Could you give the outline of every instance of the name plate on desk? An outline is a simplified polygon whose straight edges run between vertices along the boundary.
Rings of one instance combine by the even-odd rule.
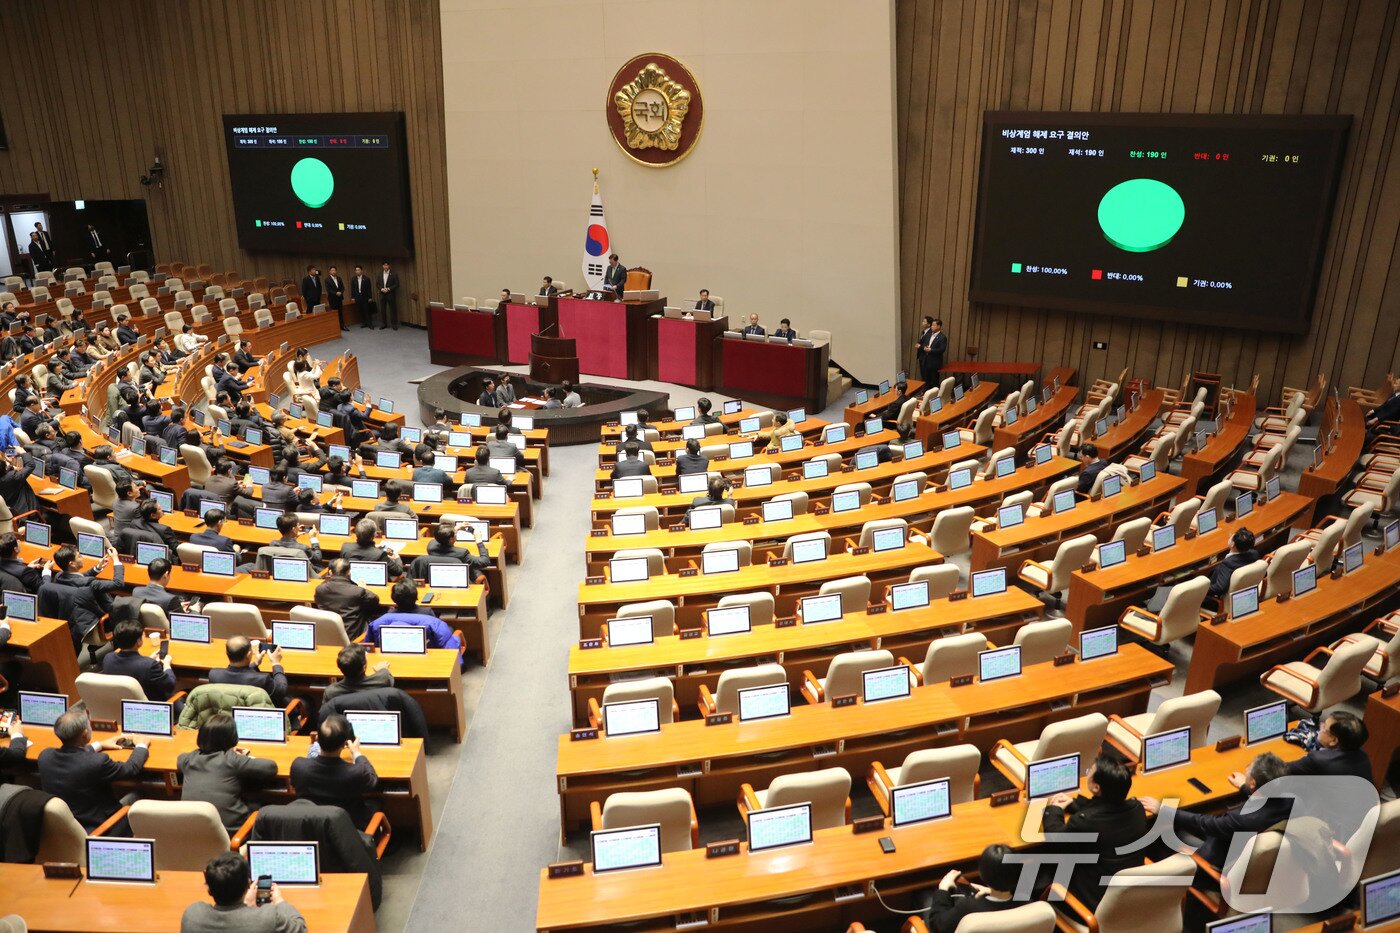
[[[686,525],[682,523],[677,524],[668,525],[668,531],[672,533],[682,532],[686,530]]]
[[[691,628],[687,629],[681,629],[678,636],[680,640],[691,640],[701,638],[704,632],[702,628]],[[690,575],[694,575],[693,570]]]
[[[1063,654],[1058,655],[1053,658],[1053,666],[1057,667],[1064,666],[1074,663],[1075,656],[1071,651]]]
[[[768,565],[771,568],[776,568],[788,566],[789,560],[786,558],[770,558]]]
[[[733,712],[723,712],[707,715],[705,720],[706,726],[726,725],[732,723],[733,719]]]
[[[602,585],[605,581],[605,577],[600,575],[598,576],[588,576],[585,580],[585,585]]]
[[[706,843],[706,859],[737,855],[740,851],[740,840],[735,839]]]
[[[752,516],[744,518],[742,524],[746,526],[759,524],[760,520],[757,516]]]
[[[588,638],[579,640],[579,646],[580,650],[584,650],[597,649],[602,647],[603,641],[601,638]]]
[[[960,687],[970,685],[973,681],[973,675],[969,674],[964,674],[951,677],[949,681],[950,687]]]
[[[797,623],[797,618],[795,616],[789,617],[775,618],[774,625],[775,628],[780,628],[795,627]],[[1396,684],[1400,684],[1399,680]]]
[[[42,868],[44,877],[50,879],[82,879],[82,871],[79,863],[63,862],[44,862]]]
[[[698,568],[685,568],[678,571],[678,577],[685,578],[698,576]]]
[[[818,505],[813,509],[813,513],[818,516],[828,515],[830,511],[829,507],[822,505]]]
[[[94,732],[118,732],[118,723],[113,720],[91,719],[90,724]]]
[[[1321,925],[1321,933],[1341,933],[1341,931],[1348,931],[1356,928],[1357,915],[1353,913],[1347,913],[1342,915],[1333,917],[1323,921]]]
[[[1217,752],[1226,752],[1234,749],[1238,747],[1242,744],[1242,736],[1238,735],[1233,735],[1221,739],[1217,742],[1215,747]]]
[[[269,579],[271,575],[268,571],[252,570],[249,573],[253,579]]]
[[[955,591],[949,594],[947,598],[949,602],[956,602],[968,598],[968,592],[964,590],[965,591]]]
[[[867,818],[857,819],[852,822],[852,830],[854,835],[866,834],[883,830],[885,825],[884,817],[880,816],[872,816]]]
[[[125,564],[135,564],[135,558],[133,555],[119,554],[118,559],[119,562]]]
[[[195,518],[199,518],[199,513],[195,510],[187,509],[183,510],[183,514],[189,517]],[[250,525],[252,520],[249,520]]]
[[[582,741],[599,739],[599,728],[576,728],[570,730],[570,737],[571,741]]]
[[[1020,792],[1013,789],[992,794],[989,800],[990,807],[998,807],[1013,804],[1019,800]]]
[[[180,566],[183,571],[191,573],[199,572],[201,569],[199,565],[194,564],[182,563]]]
[[[678,494],[679,490],[677,487],[667,487],[662,489],[662,495],[674,495]]]
[[[887,610],[887,605],[883,603],[867,605],[867,615],[876,615],[885,613]]]
[[[851,549],[850,553],[854,556],[861,556],[870,553],[871,549],[869,546],[858,546]]]
[[[847,707],[856,705],[858,697],[853,693],[848,695],[836,696],[831,698],[831,707],[836,708]]]
[[[606,537],[609,532],[605,529],[592,529],[590,532],[590,536],[596,538]]]
[[[584,863],[581,859],[566,862],[552,863],[547,866],[547,878],[552,879],[576,876],[581,876],[584,872]]]
[[[252,527],[254,524],[254,520],[246,518],[237,518],[237,525],[245,527]]]

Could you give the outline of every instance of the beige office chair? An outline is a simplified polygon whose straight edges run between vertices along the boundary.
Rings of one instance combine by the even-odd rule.
[[[983,634],[971,632],[935,638],[928,646],[922,663],[916,666],[906,658],[901,657],[899,661],[909,667],[915,683],[924,685],[945,683],[955,676],[973,675],[977,673],[979,653],[992,647]]]
[[[721,598],[716,608],[721,609],[744,605],[748,606],[750,610],[750,626],[767,625],[772,625],[775,617],[775,599],[772,593],[765,592],[748,593],[727,595]]]
[[[1289,662],[1275,666],[1260,676],[1261,685],[1291,702],[1315,714],[1350,699],[1362,690],[1361,675],[1382,644],[1371,636],[1357,634],[1339,645],[1335,651],[1327,648],[1316,649],[1303,661]],[[1324,654],[1326,658],[1320,667],[1316,662]]]
[[[253,604],[229,602],[210,602],[204,606],[204,614],[209,615],[211,637],[225,639],[238,634],[254,639],[264,639],[268,637],[267,628],[259,608]]]
[[[831,554],[831,534],[827,531],[819,531],[815,532],[807,532],[792,536],[785,541],[781,557],[791,559],[794,545],[799,542],[809,540],[825,540],[828,554]]]
[[[1373,518],[1375,507],[1374,502],[1366,501],[1355,507],[1345,516],[1327,516],[1315,527],[1296,536],[1293,541],[1315,541],[1330,527],[1335,524],[1343,524],[1343,532],[1339,546],[1344,549],[1360,542],[1364,531]]]
[[[266,307],[255,309],[254,314],[255,323],[259,327],[270,327],[275,323],[272,311]],[[297,309],[294,304],[289,304],[287,309],[289,314]]]
[[[952,562],[915,568],[910,574],[909,582],[927,581],[929,588],[930,600],[944,598],[956,590],[960,579],[960,570]]]
[[[1209,577],[1197,576],[1172,586],[1159,613],[1152,613],[1144,607],[1132,606],[1124,610],[1119,620],[1120,625],[1131,633],[1155,645],[1165,645],[1194,633],[1201,623],[1213,617],[1200,611],[1209,588]]]
[[[804,803],[811,803],[811,827],[814,831],[843,825],[850,822],[850,798],[851,776],[845,768],[836,767],[775,777],[765,791],[756,791],[746,781],[741,787],[738,800],[739,815],[747,821],[747,814],[754,810]]]
[[[1106,740],[1134,763],[1142,758],[1142,741],[1145,736],[1191,726],[1191,747],[1200,747],[1206,744],[1210,725],[1218,711],[1221,703],[1221,695],[1210,689],[1162,701],[1155,712],[1137,714],[1124,717],[1116,714],[1110,715]]]
[[[652,617],[652,629],[654,637],[673,635],[676,631],[675,606],[670,600],[659,599],[626,604],[622,605],[616,612],[615,618],[632,618],[648,616]]]
[[[867,785],[885,816],[890,816],[890,793],[893,788],[944,778],[949,779],[949,803],[956,804],[974,800],[980,781],[978,772],[981,764],[981,751],[973,744],[960,744],[941,748],[918,750],[908,753],[900,767],[887,769],[877,760],[870,765],[866,779]]]
[[[614,553],[615,559],[646,558],[648,571],[649,576],[657,576],[665,573],[665,560],[663,552],[658,548],[638,548],[636,549],[620,549]]]
[[[1038,591],[1051,597],[1056,606],[1064,605],[1061,595],[1068,587],[1072,573],[1085,566],[1093,555],[1098,542],[1092,533],[1065,540],[1058,546],[1054,557],[1049,564],[1033,560],[1024,561],[1018,573],[1018,578]]]
[[[792,512],[795,518],[795,516],[807,513],[809,506],[809,498],[807,493],[802,491],[785,493],[772,497],[771,501],[792,501]]]
[[[1097,907],[1091,911],[1061,885],[1052,884],[1052,892],[1063,898],[1066,908],[1058,912],[1059,929],[1067,933],[1182,933],[1183,921],[1181,889],[1189,883],[1196,871],[1196,864],[1189,855],[1179,853],[1162,860],[1121,870],[1113,875]]]
[[[138,617],[144,630],[151,631],[169,632],[169,620],[163,608],[153,603],[144,602],[139,606]]]
[[[336,612],[299,605],[291,608],[289,612],[290,621],[311,622],[315,624],[315,644],[340,647],[350,644],[350,640],[341,615]]]
[[[178,560],[183,564],[189,564],[197,566],[202,565],[202,552],[216,550],[213,547],[185,542],[178,542],[177,547]]]
[[[1255,492],[1266,487],[1269,480],[1281,471],[1283,450],[1282,445],[1276,445],[1265,454],[1257,469],[1237,469],[1228,474],[1228,478],[1235,489]]]
[[[1073,625],[1071,620],[1062,618],[1031,622],[1021,626],[1014,636],[1013,644],[1021,647],[1021,661],[1023,666],[1041,663],[1046,663],[1067,652]]]
[[[1296,413],[1300,411],[1306,398],[1306,393],[1299,391],[1293,393],[1283,408],[1271,407],[1255,418],[1254,427],[1260,432],[1266,433],[1273,432],[1277,433],[1286,430]]]
[[[857,544],[860,547],[873,547],[874,536],[877,531],[893,528],[903,529],[907,540],[908,532],[908,521],[903,518],[886,518],[867,521],[862,525]]]
[[[131,804],[127,814],[134,837],[155,839],[156,871],[200,871],[215,856],[239,848],[245,836],[251,832],[256,813],[249,817],[240,831],[237,843],[233,842],[223,824],[218,809],[210,802],[200,801],[142,799]]]
[[[85,672],[78,675],[76,682],[78,693],[92,719],[119,722],[121,717],[121,699],[146,701],[145,694],[139,682],[131,676]]]
[[[1072,457],[1073,453],[1075,430],[1075,425],[1071,422],[1064,425],[1054,436],[1053,442],[1057,456],[1066,459]]]
[[[988,457],[977,478],[985,480],[994,478],[998,463],[1005,459],[1011,459],[1014,465],[1015,448],[1009,447],[996,450]]]
[[[866,575],[857,575],[823,582],[820,587],[819,595],[840,594],[843,614],[862,612],[868,607],[872,588],[871,580]]]
[[[1345,843],[1346,854],[1343,860],[1343,868],[1350,867],[1354,873],[1353,877],[1367,879],[1390,873],[1400,868],[1400,799],[1391,799],[1379,803],[1364,820],[1362,824]]]
[[[968,914],[957,925],[957,933],[1055,933],[1057,912],[1050,904],[1043,901],[1035,901],[1008,910]]]
[[[933,550],[946,557],[969,553],[971,546],[971,528],[976,515],[975,510],[970,506],[961,506],[940,510],[936,515],[929,537],[929,543]]]
[[[36,864],[60,862],[86,866],[86,843],[87,833],[81,824],[77,821],[67,803],[58,797],[51,797],[45,804],[42,814],[39,843],[34,860]]]
[[[179,449],[181,459],[187,468],[192,485],[202,488],[207,482],[212,473],[212,467],[205,453],[201,448],[185,444],[180,444]]]
[[[1064,492],[1076,492],[1078,485],[1078,477],[1071,475],[1058,480],[1051,484],[1040,500],[1033,503],[1027,508],[1027,517],[1038,517],[1044,515],[1053,514],[1053,504],[1056,496]]]
[[[1206,910],[1211,920],[1232,915],[1236,910],[1221,896],[1224,891],[1250,892],[1256,894],[1266,891],[1270,893],[1270,908],[1278,913],[1286,913],[1306,900],[1310,889],[1308,867],[1312,860],[1295,854],[1291,841],[1280,831],[1271,829],[1256,834],[1247,841],[1239,855],[1224,873],[1196,853],[1192,855],[1197,867],[1211,884],[1192,885],[1187,892]]]
[[[1124,541],[1126,554],[1133,554],[1145,543],[1151,528],[1151,520],[1145,517],[1130,520],[1119,525],[1110,541]]]
[[[1279,548],[1268,558],[1264,595],[1265,599],[1273,598],[1282,593],[1292,593],[1292,574],[1304,564],[1312,550],[1313,544],[1309,541],[1299,540]]]
[[[1135,474],[1141,473],[1142,467],[1149,462],[1155,465],[1156,475],[1163,475],[1167,473],[1172,450],[1172,437],[1160,437],[1148,443],[1146,453],[1127,457],[1124,461],[1124,466],[1131,472]]]
[[[857,482],[838,485],[833,491],[833,495],[840,495],[841,493],[854,492],[858,494],[859,501],[862,506],[869,504],[873,494],[871,484],[867,482]]]
[[[92,504],[104,512],[110,512],[115,508],[117,497],[115,486],[111,473],[104,467],[88,464],[83,467],[84,474],[91,486]]]
[[[185,323],[185,320],[182,313],[176,310],[172,310],[164,313],[164,319],[165,325],[172,335],[176,335],[180,334]]]
[[[1095,478],[1090,490],[1090,497],[1102,496],[1104,482],[1110,475],[1116,475],[1120,477],[1123,487],[1126,488],[1131,475],[1121,464],[1111,463],[1102,470]]]
[[[998,410],[993,406],[988,406],[979,413],[971,429],[965,428],[957,429],[963,443],[970,443],[982,446],[991,446],[995,426],[994,421]]]
[[[1013,743],[1004,739],[998,740],[992,751],[991,760],[994,766],[1019,789],[1024,789],[1028,763],[1078,752],[1081,763],[1092,763],[1104,741],[1108,723],[1107,717],[1099,713],[1091,713],[1049,724],[1035,741]]]
[[[1354,633],[1346,635],[1331,645],[1331,650],[1335,653],[1342,645],[1360,638],[1373,638],[1377,643],[1377,647],[1363,669],[1363,675],[1381,684],[1386,684],[1400,669],[1400,628],[1396,628],[1387,638],[1387,628],[1379,623],[1373,623],[1365,633]]]
[[[589,805],[593,830],[616,829],[660,823],[662,853],[686,851],[699,846],[698,823],[690,794],[684,788],[668,788],[653,791],[616,793],[609,795],[601,807],[595,800]]]
[[[95,535],[103,538],[108,547],[111,543],[105,526],[97,522],[83,518],[75,516],[69,518],[69,529],[75,536],[80,533]]]
[[[904,473],[897,475],[892,482],[892,486],[911,481],[916,482],[921,493],[928,484],[928,474],[922,470],[918,470]]]
[[[651,699],[657,699],[659,720],[663,725],[673,722],[679,717],[679,710],[674,697],[674,686],[669,677],[660,676],[610,684],[605,688],[601,703],[595,697],[588,700],[590,725],[602,729],[604,722],[603,706],[607,704]]]
[[[1308,561],[1316,566],[1320,575],[1329,572],[1337,558],[1345,531],[1345,524],[1336,523],[1325,528],[1313,542],[1313,546],[1308,556]]]
[[[801,692],[807,702],[814,705],[821,704],[831,697],[863,694],[863,674],[867,671],[894,666],[894,657],[889,650],[879,649],[847,652],[836,655],[830,660],[826,677],[818,678],[809,670],[804,670]]]
[[[1227,594],[1251,587],[1257,588],[1264,582],[1267,572],[1267,562],[1259,560],[1235,569],[1232,573],[1226,590]]]
[[[768,663],[747,667],[727,669],[721,673],[713,693],[703,682],[699,688],[699,712],[704,716],[727,712],[738,716],[740,690],[756,687],[771,686],[786,682],[787,677],[785,669],[778,663]]]
[[[736,551],[738,555],[738,566],[743,567],[751,566],[752,560],[752,549],[753,545],[751,541],[710,542],[702,547],[702,555],[705,553],[727,551]]]

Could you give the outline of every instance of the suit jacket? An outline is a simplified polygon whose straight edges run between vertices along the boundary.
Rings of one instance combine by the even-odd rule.
[[[1203,843],[1197,852],[1214,866],[1222,866],[1235,833],[1257,834],[1286,819],[1290,811],[1290,800],[1272,797],[1261,806],[1250,807],[1251,799],[1219,815],[1204,814],[1181,810],[1175,811],[1176,826],[1203,839]]]
[[[926,353],[934,369],[939,369],[943,366],[947,352],[948,340],[946,333],[941,330],[931,336],[929,349]]]
[[[53,268],[53,263],[49,254],[40,243],[31,241],[29,245],[28,250],[34,265],[34,269],[37,271],[49,270]]]
[[[300,757],[291,762],[290,781],[297,796],[322,805],[343,807],[358,828],[363,829],[378,809],[363,796],[377,787],[377,773],[367,757],[361,756],[353,762],[347,762],[338,757],[334,758],[319,755],[313,758]]]
[[[307,275],[302,279],[300,291],[302,296],[306,303],[305,310],[309,311],[315,304],[319,303],[322,290],[320,276]]]
[[[40,568],[30,567],[23,561],[16,558],[0,560],[0,571],[12,577],[22,584],[23,589],[30,593],[37,593],[42,581],[42,572]]]
[[[1024,903],[1013,900],[999,901],[968,895],[955,896],[942,890],[934,890],[933,895],[933,902],[927,914],[928,926],[932,933],[954,933],[962,919],[969,914],[1007,910],[1020,906]]]
[[[1302,758],[1288,764],[1288,774],[1293,775],[1307,775],[1356,776],[1372,782],[1372,766],[1369,756],[1365,750],[1346,751],[1340,748],[1328,748],[1322,747],[1310,752]]]
[[[474,465],[467,468],[464,475],[466,484],[474,485],[483,484],[491,484],[506,485],[509,481],[500,471],[488,465]]]
[[[714,311],[715,306],[712,300],[705,299],[707,300],[697,300],[694,306],[694,310]]]
[[[315,840],[320,843],[321,871],[326,872],[367,874],[372,906],[377,909],[382,895],[382,880],[379,862],[363,835],[344,811],[336,807],[319,806],[307,800],[296,800],[289,804],[265,806],[261,808],[251,837],[257,841],[290,841]],[[244,931],[247,927],[230,925],[219,929]]]
[[[451,485],[451,479],[446,472],[434,466],[419,466],[414,468],[412,478],[414,483],[438,483],[445,487]]]
[[[778,328],[773,332],[772,336],[790,340],[796,339],[798,335],[796,331],[790,328]]]
[[[325,289],[328,307],[337,311],[342,308],[345,288],[344,280],[337,276],[327,276],[325,282]]]
[[[743,334],[765,335],[767,333],[761,325],[754,324],[745,326],[742,330]]]
[[[35,464],[30,460],[21,468],[10,470],[0,477],[0,496],[9,507],[13,515],[17,516],[24,512],[38,510],[37,499],[28,482],[28,477],[34,472]]]
[[[316,587],[313,600],[315,608],[332,611],[340,614],[349,637],[353,640],[359,639],[366,630],[371,619],[379,614],[380,601],[378,596],[346,577],[330,576]],[[362,559],[349,557],[343,548],[342,555],[350,559]]]
[[[249,666],[237,667],[231,665],[224,668],[212,669],[206,679],[212,684],[236,685],[261,688],[266,691],[274,706],[282,707],[286,705],[288,688],[286,676],[281,665],[273,665],[270,674]]]
[[[1141,803],[1133,797],[1119,803],[1097,798],[1078,796],[1066,807],[1046,806],[1042,821],[1045,833],[1097,834],[1094,841],[1050,843],[1052,851],[1068,853],[1095,853],[1098,863],[1079,866],[1073,873],[1069,887],[1072,893],[1091,910],[1098,905],[1105,890],[1098,879],[1110,876],[1123,869],[1143,864],[1142,850],[1122,855],[1115,854],[1118,849],[1142,838],[1147,833],[1148,821]]]
[[[620,459],[610,474],[612,478],[634,477],[651,475],[651,469],[649,464],[640,459],[633,460],[629,459]]]
[[[48,583],[41,585],[39,593],[39,613],[52,618],[67,619],[75,644],[112,609],[111,593],[117,589],[115,582],[97,579],[93,571],[83,574],[62,573],[55,575]]]
[[[1085,495],[1089,494],[1098,475],[1108,466],[1107,462],[1100,459],[1096,459],[1085,465],[1080,475],[1078,485],[1078,492]]]
[[[173,668],[168,670],[155,658],[142,655],[136,650],[118,650],[107,654],[103,659],[103,674],[117,676],[131,676],[139,682],[147,699],[162,702],[169,700],[174,691],[175,675]]]
[[[234,542],[230,537],[216,533],[207,529],[190,535],[191,543],[213,548],[218,551],[230,553],[234,551]]]
[[[620,294],[624,289],[627,277],[627,268],[620,263],[614,265],[610,265],[605,268],[604,277],[604,283],[606,287],[615,291]]]
[[[205,754],[195,750],[180,754],[177,759],[177,767],[183,779],[181,799],[187,801],[204,801],[212,804],[218,809],[222,822],[231,834],[238,830],[253,810],[244,798],[245,790],[274,781],[277,774],[277,762],[267,758],[256,758],[229,750]]]
[[[380,271],[374,278],[375,294],[380,294],[379,289],[388,288],[387,293],[380,296],[387,301],[394,301],[399,285],[398,275],[392,271],[387,273]]]
[[[1257,550],[1251,549],[1244,552],[1228,554],[1210,573],[1208,594],[1212,596],[1221,596],[1225,594],[1228,588],[1231,577],[1235,570],[1260,560]]]
[[[685,452],[678,454],[675,458],[675,463],[677,475],[682,475],[694,473],[704,473],[708,471],[709,461],[704,455],[693,455]]]
[[[133,780],[139,776],[148,757],[147,748],[133,749],[126,762],[118,762],[105,753],[83,747],[49,747],[40,753],[37,763],[42,789],[66,801],[80,825],[90,832],[118,811],[120,804],[111,783],[120,780]]]
[[[551,285],[546,287],[542,287],[537,294],[542,297],[555,296],[558,294],[558,290],[555,286]]]
[[[350,283],[351,298],[362,308],[368,303],[374,300],[373,279],[366,275],[351,278]]]
[[[158,606],[166,613],[167,617],[173,612],[181,612],[184,601],[183,597],[169,591],[163,586],[153,583],[135,587],[132,594],[133,596]],[[176,553],[172,551],[172,560],[178,560]]]
[[[322,701],[325,705],[336,698],[363,691],[371,691],[394,686],[394,679],[392,673],[387,668],[368,672],[364,677],[353,680],[346,678],[336,681],[325,688],[323,694]]]

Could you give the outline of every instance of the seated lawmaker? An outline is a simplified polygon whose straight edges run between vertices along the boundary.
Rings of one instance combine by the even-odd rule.
[[[1232,575],[1236,570],[1260,560],[1259,554],[1255,547],[1256,538],[1253,532],[1246,528],[1240,528],[1232,535],[1230,551],[1227,555],[1210,573],[1208,595],[1218,597],[1226,595]]]
[[[1373,771],[1371,761],[1365,747],[1370,734],[1362,718],[1344,710],[1336,709],[1322,717],[1317,738],[1320,747],[1310,751],[1303,757],[1288,764],[1287,770],[1290,775],[1349,775],[1373,781]],[[1244,776],[1236,773],[1229,778],[1237,787],[1242,786]]]
[[[711,400],[707,397],[702,397],[696,401],[697,416],[690,423],[693,425],[704,425],[720,423],[720,418],[711,414],[712,406]]]
[[[360,519],[353,528],[354,540],[343,545],[339,555],[347,560],[380,562],[387,564],[387,574],[389,579],[397,578],[403,571],[403,566],[395,551],[390,547],[381,545],[377,542],[381,535],[379,527],[372,519]]]
[[[497,424],[493,436],[486,441],[486,447],[490,452],[490,457],[503,459],[509,458],[514,460],[518,471],[525,468],[525,459],[524,452],[518,448],[509,439],[509,430],[508,426]]]
[[[625,426],[623,445],[634,444],[641,450],[654,451],[652,443],[641,433],[642,429],[639,423]]]
[[[632,442],[622,445],[621,452],[622,456],[617,462],[611,473],[611,479],[652,475],[651,467],[648,463],[640,459],[640,447]]]
[[[571,381],[565,379],[561,386],[563,393],[562,403],[564,408],[576,408],[583,407],[584,403],[576,388]]]
[[[1149,813],[1156,813],[1158,819],[1174,820],[1176,828],[1203,840],[1196,853],[1216,867],[1222,867],[1236,833],[1257,834],[1288,818],[1291,810],[1291,799],[1280,797],[1264,799],[1261,806],[1247,799],[1275,779],[1286,776],[1289,768],[1276,754],[1265,752],[1254,758],[1245,774],[1233,774],[1231,783],[1239,781],[1237,785],[1246,796],[1244,802],[1219,814],[1209,814],[1171,808],[1163,810],[1158,799],[1146,796],[1138,798]]]
[[[455,632],[438,618],[427,611],[419,611],[417,587],[413,580],[405,578],[395,582],[390,593],[395,609],[370,623],[366,639],[379,647],[381,643],[381,633],[386,626],[409,625],[426,627],[428,648],[439,648],[460,649],[461,643]]]
[[[222,530],[226,517],[224,510],[215,508],[207,511],[204,515],[204,529],[191,535],[190,542],[222,552],[233,553],[238,550],[232,538],[222,534]]]
[[[204,882],[213,905],[201,900],[186,906],[181,919],[180,929],[185,933],[210,933],[214,931],[274,931],[278,933],[305,933],[309,926],[296,907],[286,901],[277,883],[271,884],[269,904],[258,904],[257,887],[253,884],[248,863],[237,852],[223,852],[210,860],[204,869]]]
[[[979,883],[960,882],[960,870],[953,869],[946,873],[933,894],[933,902],[926,915],[926,921],[931,933],[955,933],[964,916],[1011,909],[1027,902],[1013,900],[1013,893],[1017,887],[1022,866],[1013,859],[1011,849],[1006,845],[998,843],[986,846],[978,862]]]
[[[515,387],[515,379],[511,374],[507,373],[501,374],[496,394],[499,406],[507,406],[517,402],[517,393]]]
[[[496,384],[494,379],[487,378],[485,382],[476,404],[488,407],[496,407],[500,404],[496,394]]]
[[[491,455],[486,446],[478,446],[474,458],[474,464],[464,472],[466,485],[493,484],[506,485],[509,481],[503,474],[489,463]]]
[[[316,528],[304,529],[295,514],[282,514],[275,519],[279,537],[269,542],[269,546],[284,548],[300,552],[318,572],[324,568],[323,557],[319,544],[319,537]],[[301,530],[308,530],[308,543],[304,544],[297,538]]]
[[[715,307],[714,303],[710,298],[710,294],[708,289],[702,288],[699,293],[699,297],[694,306],[694,310],[708,311],[712,313]]]
[[[378,811],[375,799],[366,797],[377,788],[378,778],[374,766],[364,754],[350,722],[342,714],[331,714],[320,723],[317,738],[319,754],[312,756],[299,756],[291,762],[290,781],[297,796],[325,806],[337,806],[345,809],[357,827],[363,829]],[[352,761],[346,761],[341,753],[348,748]]]
[[[318,584],[314,592],[313,603],[315,608],[336,613],[340,616],[348,638],[359,639],[366,630],[370,620],[381,610],[379,596],[350,578],[350,558],[342,550],[342,556],[331,561],[328,576]],[[402,564],[393,557],[386,571],[390,579],[402,573]],[[373,521],[363,520],[357,526],[357,540],[363,525],[375,527]],[[385,549],[379,549],[385,554],[393,554]]]
[[[732,488],[732,484],[728,479],[721,477],[714,477],[708,482],[707,493],[692,500],[691,509],[696,508],[726,504],[733,505],[735,501],[727,495]]]
[[[412,481],[416,483],[434,483],[439,484],[446,488],[451,485],[451,479],[445,471],[435,466],[436,456],[432,449],[424,445],[420,445],[415,451],[414,456],[415,466],[412,476]]]
[[[1080,474],[1077,491],[1083,495],[1089,495],[1098,476],[1109,464],[1099,456],[1098,448],[1093,443],[1086,443],[1080,448],[1085,464]]]
[[[287,704],[288,685],[282,662],[281,648],[270,652],[261,650],[254,652],[251,642],[245,635],[234,635],[225,640],[225,651],[229,664],[224,668],[218,668],[208,671],[207,680],[211,683],[259,687],[267,692],[274,706],[283,707]],[[260,671],[260,665],[264,657],[271,661],[271,672]]]
[[[390,663],[388,658],[378,659],[372,673],[367,673],[367,654],[364,644],[353,643],[342,648],[337,657],[337,665],[343,678],[327,686],[324,691],[322,702],[328,702],[340,696],[370,690],[394,687],[394,678],[389,669]]]
[[[1148,819],[1141,802],[1128,796],[1132,781],[1132,772],[1119,757],[1099,754],[1088,775],[1088,797],[1066,793],[1056,794],[1049,799],[1042,816],[1042,828],[1046,834],[1057,833],[1078,834],[1079,840],[1052,843],[1051,849],[1056,852],[1092,853],[1095,859],[1073,872],[1068,887],[1071,893],[1090,910],[1096,908],[1106,890],[1104,882],[1118,871],[1144,864],[1144,849],[1130,850],[1131,844],[1144,837],[1148,830]]]
[[[191,601],[168,590],[173,571],[173,565],[170,560],[163,558],[156,558],[147,565],[149,583],[133,588],[133,596],[145,602],[158,606],[168,617],[173,613],[190,611]]]
[[[474,583],[479,582],[485,571],[492,563],[486,542],[479,537],[469,522],[452,522],[442,521],[434,528],[433,537],[427,546],[427,557],[432,558],[448,558],[469,566],[469,580]],[[457,546],[456,533],[461,530],[469,531],[476,552]],[[425,575],[428,571],[415,560],[414,570],[422,569]]]
[[[756,314],[750,314],[748,325],[741,330],[744,335],[754,335],[763,336],[767,333],[759,324],[759,316]]]
[[[791,341],[797,339],[798,335],[796,331],[792,328],[790,320],[784,317],[780,321],[780,325],[771,335],[777,337]]]
[[[3,589],[37,593],[42,581],[42,569],[46,561],[43,557],[38,557],[26,564],[21,558],[20,542],[15,532],[6,532],[0,535],[0,578],[4,583]]]
[[[226,829],[232,836],[254,810],[248,800],[249,791],[259,789],[275,781],[278,770],[277,763],[271,758],[256,758],[249,749],[238,747],[238,734],[234,719],[228,711],[213,713],[199,728],[196,749],[182,753],[177,758],[177,769],[181,777],[181,801],[204,801],[215,806]]]
[[[114,782],[137,780],[149,755],[147,741],[138,739],[126,761],[118,762],[105,753],[118,749],[118,741],[128,737],[121,735],[95,742],[88,714],[85,710],[71,709],[60,715],[52,730],[62,745],[41,750],[37,763],[41,789],[67,803],[77,821],[89,833],[116,814],[121,807],[137,795],[119,800],[113,788]],[[113,836],[131,836],[130,823],[123,817],[107,834]]]
[[[137,681],[147,699],[160,702],[168,701],[173,694],[176,680],[171,659],[168,655],[163,660],[141,654],[140,649],[144,640],[144,631],[141,622],[136,619],[123,619],[114,626],[112,636],[112,645],[114,649],[102,658],[102,674],[131,677]]]
[[[686,441],[685,451],[677,455],[675,459],[675,464],[677,475],[708,472],[709,460],[701,452],[701,445],[697,439],[691,438]]]
[[[558,295],[558,289],[554,286],[552,276],[545,275],[542,281],[542,285],[538,293],[538,297],[549,297]]]

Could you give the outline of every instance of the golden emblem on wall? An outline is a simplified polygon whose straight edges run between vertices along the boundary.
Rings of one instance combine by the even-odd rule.
[[[608,122],[615,140],[630,159],[645,165],[657,167],[675,163],[687,155],[697,139],[703,122],[703,109],[698,84],[688,68],[672,57],[659,53],[651,53],[633,58],[620,68],[610,84]]]

